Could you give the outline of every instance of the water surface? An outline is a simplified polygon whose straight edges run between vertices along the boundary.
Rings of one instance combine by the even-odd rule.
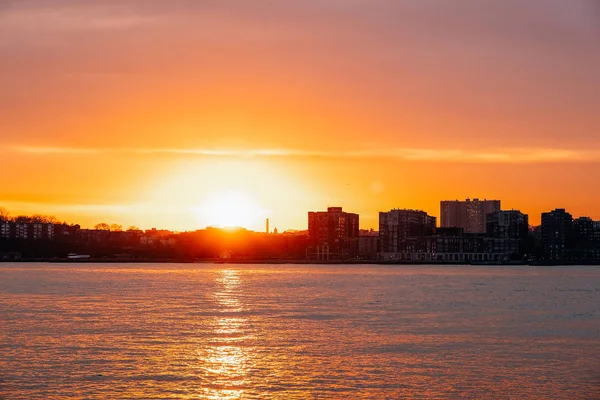
[[[342,266],[276,265],[145,264],[0,264],[0,399],[253,399],[257,398],[308,399],[481,398],[490,399],[600,399],[600,267]]]

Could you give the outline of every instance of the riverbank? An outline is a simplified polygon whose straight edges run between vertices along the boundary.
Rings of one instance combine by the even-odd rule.
[[[294,259],[256,259],[242,258],[238,259],[204,258],[200,259],[180,258],[139,258],[133,259],[111,258],[95,258],[91,257],[86,259],[52,258],[35,258],[4,260],[0,260],[0,263],[62,263],[77,264],[104,263],[108,264],[121,263],[143,263],[147,264],[152,263],[158,264],[169,263],[188,263],[235,264],[270,264],[274,265],[283,264],[296,264],[339,265],[343,264],[350,265],[462,265],[485,266],[520,265],[525,266],[553,266],[586,265],[600,265],[600,260],[568,260],[552,262],[544,261],[540,261],[520,262],[516,261],[504,262],[470,262],[472,263],[459,262],[439,261],[435,262],[429,261],[400,261],[378,260],[316,260]]]

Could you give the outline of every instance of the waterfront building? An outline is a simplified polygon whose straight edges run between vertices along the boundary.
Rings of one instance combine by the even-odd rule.
[[[0,222],[0,238],[7,239],[34,240],[50,240],[54,239],[55,233],[55,225],[51,223],[13,222]]]
[[[0,222],[0,238],[3,238],[7,239],[11,237],[11,224],[8,222]]]
[[[541,219],[542,243],[545,258],[551,260],[566,260],[569,256],[569,250],[571,249],[572,239],[573,219],[571,214],[562,209],[555,209],[554,211],[542,213]]]
[[[436,226],[436,217],[427,215],[426,211],[406,209],[394,209],[388,212],[379,212],[379,239],[380,253],[398,253],[405,249],[408,244],[413,242],[412,239],[429,236],[434,233]]]
[[[370,231],[364,230],[360,230],[359,233],[358,243],[358,247],[359,257],[364,260],[373,260],[377,259],[379,248],[379,232],[371,230]]]
[[[527,252],[529,237],[529,230],[528,215],[516,210],[509,210],[507,211],[497,211],[486,215],[486,232],[487,236],[498,240],[494,242],[495,247],[493,253],[509,254],[512,259],[521,259]]]
[[[573,221],[571,258],[581,260],[600,260],[600,221],[594,221],[588,217],[579,217]]]
[[[311,212],[308,213],[308,241],[307,256],[310,259],[323,260],[346,260],[358,257],[359,219],[358,214],[344,212],[342,207],[329,207],[327,211]]]
[[[465,233],[486,233],[486,218],[487,214],[496,212],[501,210],[501,200],[480,200],[476,198],[472,200],[468,198],[464,201],[455,200],[451,201],[440,201],[440,227],[456,227],[463,228]]]
[[[572,235],[573,243],[577,245],[586,245],[594,241],[595,237],[594,226],[594,222],[591,218],[587,217],[580,217],[573,220],[573,226]]]
[[[592,240],[596,243],[600,244],[600,221],[593,221],[593,236]]]
[[[507,247],[496,243],[505,240],[488,237],[482,234],[467,234],[454,230],[446,231],[442,230],[437,231],[435,235],[411,238],[401,241],[395,253],[390,252],[386,253],[380,252],[380,259],[384,261],[391,261],[405,263],[455,263],[459,264],[466,263],[504,263],[510,261],[510,254],[498,250]]]

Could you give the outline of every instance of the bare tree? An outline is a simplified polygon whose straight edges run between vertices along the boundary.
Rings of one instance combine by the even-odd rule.
[[[56,224],[60,224],[60,221],[57,217],[48,215],[36,214],[30,216],[22,215],[11,218],[9,213],[4,207],[0,207],[0,221],[7,221],[19,223],[33,223]]]
[[[51,224],[61,224],[60,220],[55,216],[47,216],[47,222]]]
[[[94,227],[95,231],[96,230],[110,231],[110,226],[106,223],[103,222],[103,223],[96,224]]]
[[[10,218],[10,213],[4,207],[0,207],[0,221],[8,221]]]
[[[39,214],[35,214],[29,217],[28,216],[29,222],[34,223],[44,223],[45,221],[45,217],[42,215]]]
[[[128,228],[127,229],[128,232],[142,232],[142,231],[139,227],[135,226],[134,227],[133,225]]]
[[[57,223],[58,219],[54,216],[43,215],[39,214],[34,215],[30,217],[30,222],[35,223],[42,223],[46,224],[51,223]]]
[[[113,223],[112,225],[111,223],[110,229],[111,231],[120,232],[123,230],[122,225],[117,224]]]

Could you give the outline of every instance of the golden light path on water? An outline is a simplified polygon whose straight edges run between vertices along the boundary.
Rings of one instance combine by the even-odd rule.
[[[239,296],[240,286],[240,278],[238,272],[234,270],[225,269],[218,272],[216,280],[216,288],[213,297],[221,311],[222,316],[216,316],[213,324],[214,330],[214,339],[206,348],[200,351],[201,362],[207,364],[204,368],[207,377],[211,382],[210,386],[203,389],[203,396],[208,399],[237,399],[242,398],[247,379],[248,358],[247,353],[250,349],[240,346],[239,342],[253,338],[245,334],[247,319],[237,316],[243,309]]]

